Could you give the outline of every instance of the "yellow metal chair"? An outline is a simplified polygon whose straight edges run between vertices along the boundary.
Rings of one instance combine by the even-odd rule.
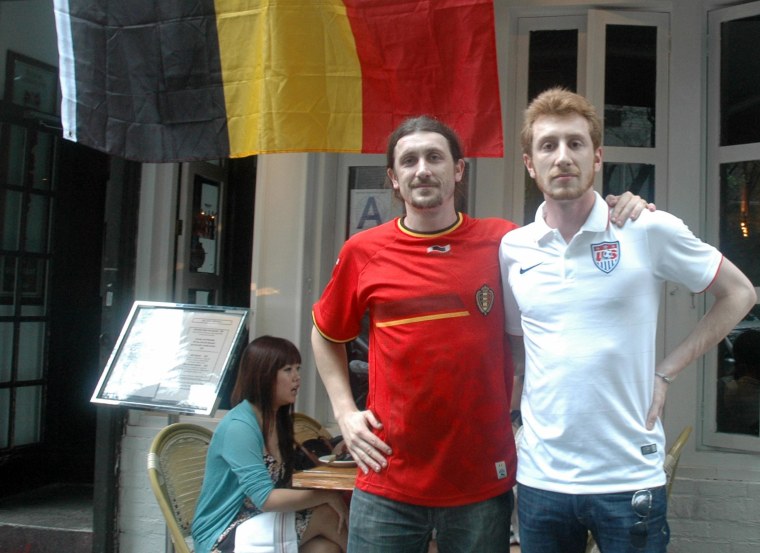
[[[148,456],[147,465],[150,484],[163,514],[176,552],[181,553],[193,553],[190,536],[196,502],[200,492],[205,470],[207,448],[213,431],[198,425],[187,423],[174,423],[162,429],[153,440]]]
[[[664,464],[664,469],[666,473],[666,483],[667,497],[669,498],[676,472],[680,459],[681,452],[689,437],[692,431],[692,427],[688,426],[683,429],[674,443],[667,452]],[[589,532],[586,553],[598,553],[599,549],[591,534]]]

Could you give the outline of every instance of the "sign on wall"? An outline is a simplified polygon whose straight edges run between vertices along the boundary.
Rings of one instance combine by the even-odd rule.
[[[349,235],[380,225],[403,213],[403,209],[400,202],[394,202],[392,189],[379,188],[381,189],[351,189],[350,194],[350,200]]]

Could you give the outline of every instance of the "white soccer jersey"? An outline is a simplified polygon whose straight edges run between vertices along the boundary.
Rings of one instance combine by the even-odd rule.
[[[508,233],[501,242],[500,255],[508,333],[525,336],[526,372],[521,408],[525,429],[519,453],[517,481],[529,486],[564,493],[610,493],[665,484],[663,468],[665,437],[660,421],[650,432],[644,424],[652,398],[654,382],[656,330],[660,298],[665,280],[679,282],[695,293],[707,288],[717,273],[722,259],[720,252],[696,238],[681,220],[662,211],[642,213],[637,221],[629,222],[621,229],[609,222],[609,208],[598,194],[591,215],[568,245],[558,231],[547,226],[540,206],[534,223]]]

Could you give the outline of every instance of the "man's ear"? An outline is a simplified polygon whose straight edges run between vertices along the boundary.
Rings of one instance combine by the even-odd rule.
[[[399,186],[398,182],[392,169],[391,168],[387,168],[386,172],[388,178],[392,185],[394,189],[398,190]]]
[[[595,151],[594,160],[594,170],[595,172],[599,172],[603,166],[603,162],[602,147],[600,147]]]
[[[455,165],[455,182],[457,183],[461,182],[462,178],[463,178],[466,165],[464,159],[459,159]]]
[[[526,168],[530,176],[530,177],[535,179],[535,172],[534,168],[532,164],[532,158],[527,154],[523,154],[523,161]]]

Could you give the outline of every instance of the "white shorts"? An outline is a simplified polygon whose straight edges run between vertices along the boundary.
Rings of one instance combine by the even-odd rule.
[[[253,517],[240,524],[235,530],[235,553],[298,553],[298,546],[295,525],[295,512],[264,512]]]

